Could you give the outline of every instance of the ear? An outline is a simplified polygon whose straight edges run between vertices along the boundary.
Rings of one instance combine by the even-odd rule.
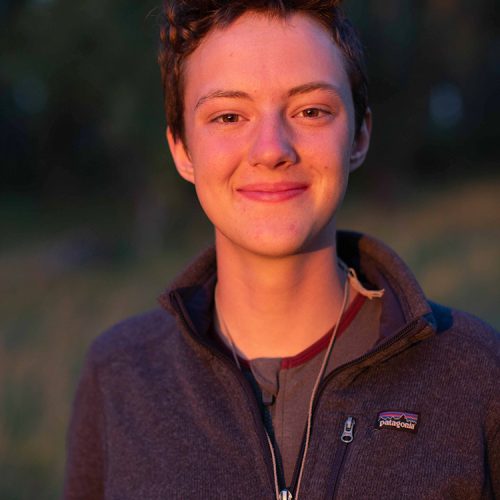
[[[364,161],[367,155],[369,149],[372,125],[372,115],[371,111],[368,107],[366,113],[359,131],[354,140],[351,152],[350,161],[350,170],[351,172],[358,168]]]
[[[186,180],[194,184],[194,168],[189,154],[184,143],[180,138],[174,139],[173,135],[169,127],[166,131],[166,136],[172,157],[179,175]]]

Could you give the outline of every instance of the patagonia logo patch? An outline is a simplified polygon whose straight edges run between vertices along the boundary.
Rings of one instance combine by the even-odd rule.
[[[397,430],[416,433],[419,425],[419,414],[399,411],[384,411],[378,414],[376,425],[376,429],[386,429]]]

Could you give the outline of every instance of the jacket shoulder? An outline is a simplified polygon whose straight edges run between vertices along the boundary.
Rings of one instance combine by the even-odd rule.
[[[133,316],[118,323],[106,330],[93,341],[88,352],[88,357],[92,364],[99,366],[112,362],[139,357],[141,352],[157,350],[159,344],[172,343],[178,335],[178,330],[176,322],[172,315],[163,309],[158,308],[153,310]]]
[[[453,343],[468,349],[479,353],[487,359],[491,359],[498,368],[500,368],[500,333],[491,326],[479,318],[469,313],[441,305],[436,303],[430,302],[431,309],[436,323],[437,335],[453,339]]]

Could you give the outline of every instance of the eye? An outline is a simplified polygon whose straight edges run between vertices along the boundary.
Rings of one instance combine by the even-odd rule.
[[[306,118],[310,118],[312,119],[316,118],[320,118],[329,114],[331,114],[329,112],[323,109],[312,107],[311,108],[307,108],[299,112],[298,115],[299,116]]]
[[[241,116],[235,113],[226,113],[216,117],[213,121],[219,123],[236,123],[240,121],[241,121]]]

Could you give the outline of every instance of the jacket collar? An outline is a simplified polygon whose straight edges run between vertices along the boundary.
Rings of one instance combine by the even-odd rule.
[[[425,317],[427,321],[432,324],[433,320],[431,308],[422,290],[415,277],[403,260],[391,249],[379,240],[370,236],[355,232],[341,231],[337,233],[337,249],[339,257],[349,266],[356,270],[361,281],[378,289],[384,289],[385,293],[383,298],[380,331],[381,341],[389,337],[409,323],[421,317]]]
[[[360,280],[368,287],[385,290],[382,306],[380,337],[379,344],[404,328],[421,317],[432,327],[435,323],[430,307],[420,286],[407,266],[395,252],[377,239],[360,233],[339,230],[337,234],[337,249],[339,257],[350,267],[355,269]],[[184,315],[198,335],[205,336],[212,319],[213,301],[213,292],[216,279],[216,266],[215,249],[211,247],[198,256],[185,271],[176,278],[168,289],[159,298],[160,304],[175,316],[179,316],[179,307],[183,307]]]

